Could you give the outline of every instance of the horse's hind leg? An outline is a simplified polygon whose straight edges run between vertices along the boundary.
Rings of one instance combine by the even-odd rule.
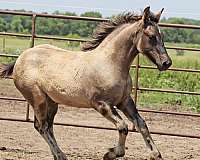
[[[100,101],[95,104],[95,109],[114,124],[118,130],[119,134],[119,138],[118,145],[115,147],[108,150],[110,151],[106,153],[103,158],[105,160],[112,160],[117,158],[118,157],[123,157],[125,154],[125,145],[126,137],[128,133],[128,127],[120,116],[115,109],[110,106],[106,103],[102,101]]]
[[[47,108],[46,109],[42,109],[42,106],[41,109],[42,111],[38,111],[40,112],[39,115],[41,115],[41,112],[43,112],[44,115],[46,111],[46,114],[43,118],[43,115],[38,117],[35,113],[35,116],[34,127],[35,127],[37,131],[38,131],[48,144],[50,148],[55,160],[65,160],[67,159],[63,152],[61,150],[58,146],[54,136],[53,129],[53,125],[54,117],[57,112],[58,106],[58,104],[54,103],[47,95],[46,98],[46,104],[41,104],[43,105]]]
[[[162,160],[162,159],[161,155],[154,142],[151,136],[147,126],[145,122],[141,116],[139,114],[134,103],[134,102],[130,96],[128,99],[119,106],[118,107],[127,117],[130,121],[132,121],[137,128],[137,129],[142,135],[147,146],[151,152],[150,156],[150,160]]]
[[[30,89],[20,89],[18,88],[27,100],[32,106],[34,111],[34,126],[35,128],[45,140],[48,144],[50,148],[55,160],[64,160],[68,159],[66,157],[58,146],[53,133],[53,122],[55,114],[57,113],[58,106],[59,105],[54,102],[42,91],[41,91],[39,87],[35,86],[34,86]]]

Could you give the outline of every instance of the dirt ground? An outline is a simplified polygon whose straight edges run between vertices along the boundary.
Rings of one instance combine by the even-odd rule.
[[[51,160],[53,159],[46,143],[34,129],[32,123],[4,121],[0,121],[0,160]],[[118,135],[117,131],[99,130],[93,129],[59,126],[54,127],[56,137],[59,145],[66,154],[69,160],[88,160],[86,159],[98,160],[102,159],[103,155],[107,150],[108,148],[112,147],[117,143]],[[168,136],[152,135],[153,138],[165,160],[200,160],[200,139],[196,139],[175,137]],[[174,133],[200,135],[200,118],[166,115],[141,113],[149,127],[150,130],[155,131],[160,131]],[[91,125],[107,127],[114,127],[113,125],[95,111],[90,109],[80,109],[62,106],[61,105],[55,120],[57,122]],[[138,133],[129,133],[126,145],[128,149],[127,149],[125,157],[120,159],[129,160],[145,160],[148,155],[142,136]],[[21,118],[25,118],[26,108],[26,103],[0,100],[0,117]],[[13,86],[12,80],[0,80],[0,96],[5,96],[22,97]],[[31,109],[30,117],[32,120],[33,114]],[[126,120],[130,127],[131,127],[131,123]]]

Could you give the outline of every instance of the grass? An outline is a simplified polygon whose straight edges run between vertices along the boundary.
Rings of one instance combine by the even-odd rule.
[[[166,89],[182,91],[200,92],[200,77],[199,73],[180,72],[174,71],[159,72],[158,70],[140,69],[139,76],[139,87]],[[192,109],[193,111],[200,112],[200,97],[198,96],[184,95],[167,93],[151,92],[139,92],[139,105],[144,106],[148,106],[151,108],[157,108],[162,105],[172,105],[178,107],[183,107],[187,109]],[[195,69],[200,70],[200,53],[185,51],[183,56],[178,56],[175,50],[168,50],[168,52],[172,58],[173,62],[173,66],[171,67],[184,68]],[[140,56],[140,64],[147,65],[152,65],[144,56]],[[179,44],[179,46],[184,46],[184,44]],[[131,71],[132,75],[134,75],[134,71]]]
[[[173,71],[159,72],[158,70],[140,69],[139,75],[139,86],[147,88],[157,88],[177,90],[183,91],[200,92],[200,77],[199,73],[177,72]],[[175,94],[168,93],[150,92],[141,92],[140,90],[139,94],[138,103],[141,107],[160,108],[167,105],[176,106],[177,108],[181,107],[186,109],[191,109],[197,112],[200,112],[200,96],[196,96]],[[169,55],[172,57],[173,63],[172,67],[183,68],[196,69],[200,70],[200,54],[197,52],[186,51],[182,52],[180,56],[175,50],[168,50]],[[30,40],[26,39],[21,39],[13,37],[6,37],[6,45],[5,52],[11,54],[19,54],[30,46]],[[75,42],[71,42],[71,43],[64,41],[46,40],[36,39],[35,43],[36,45],[41,44],[52,44],[59,47],[72,50],[80,50],[79,43]],[[166,43],[166,46],[171,46],[195,48],[200,48],[200,45],[194,44],[186,44]],[[146,57],[140,55],[140,64],[147,65],[152,65]],[[13,61],[13,58],[4,58],[0,57],[0,62],[8,62]],[[0,52],[4,51],[2,43],[3,41],[3,37],[0,37]],[[134,82],[134,69],[132,69],[131,72]]]
[[[5,38],[5,52],[11,54],[19,54],[26,49],[30,47],[31,41],[30,39],[26,38],[7,37],[5,37]],[[58,47],[64,48],[67,49],[75,50],[79,49],[79,42],[68,42],[64,41],[54,40],[46,39],[48,40],[42,39],[37,39],[36,37],[35,41],[35,45],[44,44],[52,44]],[[4,52],[3,49],[3,36],[0,36],[0,52]]]

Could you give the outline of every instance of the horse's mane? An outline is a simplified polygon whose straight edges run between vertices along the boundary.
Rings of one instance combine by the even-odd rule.
[[[103,22],[98,25],[96,29],[92,35],[92,36],[91,40],[90,40],[83,45],[82,50],[83,51],[87,51],[92,50],[99,46],[100,43],[112,32],[118,27],[122,25],[123,24],[129,23],[133,23],[141,19],[142,17],[141,15],[137,15],[134,13],[129,12],[127,13],[123,13],[113,18],[108,21]]]

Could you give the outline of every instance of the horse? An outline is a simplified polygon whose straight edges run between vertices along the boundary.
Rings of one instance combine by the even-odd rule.
[[[163,38],[158,25],[163,9],[157,13],[150,12],[150,7],[146,7],[140,15],[130,12],[121,14],[105,22],[100,23],[96,30],[93,34],[91,40],[85,43],[80,51],[73,51],[61,49],[51,45],[46,44],[33,47],[24,51],[15,62],[8,64],[0,64],[0,77],[5,78],[12,76],[16,87],[33,108],[34,112],[34,127],[48,144],[55,160],[66,160],[67,156],[62,151],[57,144],[53,131],[53,121],[58,109],[58,104],[62,104],[69,106],[83,108],[93,108],[103,116],[114,124],[119,134],[118,144],[103,155],[103,160],[112,160],[125,155],[125,144],[128,133],[128,126],[117,111],[121,111],[135,126],[142,135],[150,154],[150,159],[158,160],[162,159],[161,154],[154,142],[151,136],[147,126],[143,118],[141,117],[131,96],[132,82],[131,76],[129,72],[132,63],[134,59],[139,53],[143,53],[151,61],[157,66],[158,70],[163,71],[167,70],[171,66],[172,61],[167,52],[164,45]]]

